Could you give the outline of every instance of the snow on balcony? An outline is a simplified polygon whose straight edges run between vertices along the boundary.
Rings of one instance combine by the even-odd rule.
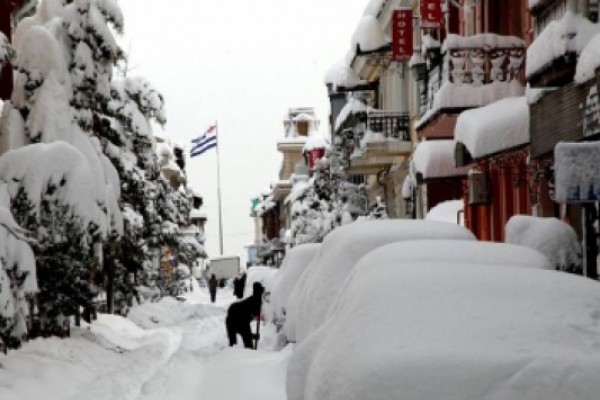
[[[459,142],[465,145],[471,156],[475,159],[519,146],[529,142],[529,109],[526,98],[522,96],[502,99],[486,106],[465,111],[459,115],[454,132],[455,142]]]
[[[428,179],[449,177],[464,176],[467,172],[467,168],[455,168],[454,152],[455,142],[452,140],[432,140],[430,141],[423,141],[418,144],[413,154],[411,173],[415,176],[420,174],[422,179]]]
[[[440,64],[430,70],[426,97],[422,100],[421,109],[422,117],[417,125],[418,129],[442,109],[454,109],[478,107],[486,105],[506,97],[523,96],[525,89],[523,84],[524,78],[525,44],[522,39],[512,36],[503,36],[495,34],[482,34],[466,37],[450,34],[444,42],[442,48],[443,57]]]
[[[462,36],[454,34],[449,34],[443,44],[442,51],[445,52],[449,50],[458,49],[496,48],[525,48],[525,41],[519,37],[513,36],[506,36],[489,33],[485,33],[471,36]]]
[[[549,65],[555,60],[569,53],[579,55],[595,35],[600,32],[600,25],[593,23],[585,17],[568,10],[561,19],[550,22],[547,26],[528,48],[527,52],[526,75],[528,78]]]

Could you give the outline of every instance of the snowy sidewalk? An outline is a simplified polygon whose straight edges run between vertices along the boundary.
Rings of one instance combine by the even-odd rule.
[[[229,289],[220,290],[215,305],[210,304],[205,288],[196,288],[195,292],[188,294],[186,303],[168,299],[134,308],[128,318],[102,314],[93,324],[73,329],[71,338],[63,340],[55,338],[34,340],[6,356],[0,355],[0,400],[29,400],[35,398],[50,400],[147,400],[170,399],[182,400],[203,398],[223,400],[239,398],[242,392],[247,399],[285,400],[285,367],[291,351],[287,349],[279,352],[270,350],[275,339],[273,330],[266,327],[261,328],[262,338],[259,352],[238,347],[228,349],[223,321],[227,307],[234,299]]]

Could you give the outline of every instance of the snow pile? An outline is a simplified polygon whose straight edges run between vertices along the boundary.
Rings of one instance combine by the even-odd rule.
[[[568,271],[576,271],[581,269],[581,256],[582,252],[580,243],[575,232],[572,227],[556,218],[545,218],[521,215],[517,215],[510,218],[506,225],[506,242],[517,244],[534,249],[545,255],[550,261],[552,268]]]
[[[120,316],[101,315],[92,325],[72,329],[70,338],[65,340],[57,338],[38,339],[25,343],[22,349],[11,352],[1,360],[4,368],[0,368],[0,399],[25,400],[36,398],[42,398],[48,400],[61,400],[69,398],[102,399],[134,399],[139,397],[142,386],[163,368],[165,362],[172,355],[174,344],[178,339],[175,333],[163,330],[146,332]]]
[[[222,310],[217,307],[212,305],[183,303],[171,297],[165,297],[157,302],[146,302],[140,305],[136,305],[129,310],[128,318],[141,327],[147,329],[172,326],[180,324],[184,321],[196,318],[205,318],[222,314]]]
[[[411,220],[363,220],[336,228],[325,237],[320,251],[307,267],[301,279],[294,288],[288,302],[288,311],[285,332],[289,339],[301,342],[308,334],[316,329],[325,321],[327,313],[338,294],[345,286],[345,280],[352,270],[356,261],[369,251],[388,243],[419,239],[441,239],[474,240],[473,234],[464,228],[457,225],[433,221]],[[287,326],[289,321],[295,327],[295,331]]]
[[[357,263],[326,323],[296,347],[289,362],[287,374],[287,399],[292,400],[325,400],[392,399],[401,396],[412,399],[522,399],[533,400],[564,399],[595,400],[600,392],[600,356],[597,351],[600,328],[600,289],[597,283],[581,277],[551,271],[502,265],[484,265],[479,262],[469,263],[464,254],[456,263],[450,257],[441,261],[437,251],[427,248],[433,260],[403,261],[402,256],[383,247],[370,253]]]
[[[321,247],[321,243],[309,243],[296,246],[287,251],[286,255],[278,271],[273,280],[270,301],[270,308],[272,312],[271,319],[275,321],[283,321],[285,318],[288,300],[297,282],[309,263],[315,256]]]
[[[365,15],[361,19],[351,39],[351,49],[356,50],[360,49],[363,52],[374,51],[384,46],[390,42],[385,36],[381,26],[379,22],[375,16]]]
[[[464,204],[463,200],[450,200],[442,202],[431,208],[425,217],[425,220],[428,220],[446,222],[456,224],[460,221],[460,225],[464,226],[464,218],[460,212],[464,211]]]
[[[554,155],[555,187],[555,200],[560,203],[586,201],[597,201],[600,197],[600,142],[569,143],[565,142],[561,142],[556,145]]]
[[[459,115],[454,132],[455,141],[464,144],[471,155],[475,159],[523,145],[529,143],[529,108],[526,97],[512,97],[500,100],[486,106],[465,111]]]
[[[560,20],[555,20],[549,23],[541,33],[527,49],[526,76],[529,77],[538,72],[550,64],[555,60],[567,54],[574,54],[579,55],[595,35],[600,32],[600,26],[591,22],[590,20],[568,9]]]
[[[281,351],[275,352],[250,351],[235,349],[228,349],[220,353],[210,360],[204,367],[197,371],[199,378],[200,398],[224,400],[238,400],[242,398],[266,400],[278,400],[285,399],[285,377],[288,363],[293,349],[288,346]]]
[[[453,140],[433,140],[429,141],[423,141],[418,144],[412,156],[412,171],[413,175],[420,173],[423,179],[428,179],[446,177],[464,176],[467,172],[466,167],[458,168],[455,167],[454,151],[455,143]]]

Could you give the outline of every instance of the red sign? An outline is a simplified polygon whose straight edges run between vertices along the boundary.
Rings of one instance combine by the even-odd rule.
[[[392,59],[395,61],[406,61],[411,58],[413,51],[413,36],[412,9],[401,9],[399,10],[394,10],[392,17]]]
[[[420,0],[421,27],[422,28],[438,28],[441,26],[442,16],[441,4],[441,0]]]

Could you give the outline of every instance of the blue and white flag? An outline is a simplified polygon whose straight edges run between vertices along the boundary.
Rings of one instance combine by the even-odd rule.
[[[217,146],[216,125],[212,125],[204,134],[192,140],[192,147],[190,151],[190,157],[194,157],[202,154],[208,150],[212,148]]]

